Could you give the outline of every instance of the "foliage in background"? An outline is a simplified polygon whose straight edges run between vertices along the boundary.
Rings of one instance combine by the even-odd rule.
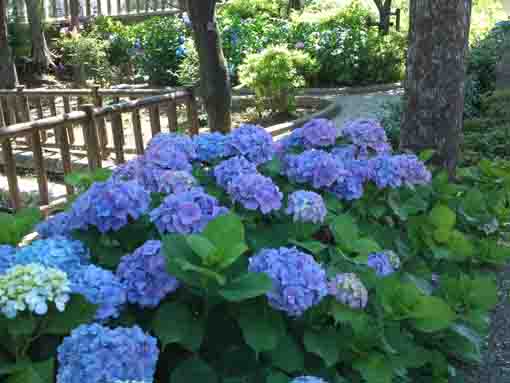
[[[284,0],[229,0],[219,8],[219,16],[221,17],[234,18],[239,17],[243,19],[252,19],[262,15],[267,15],[271,17],[279,17],[282,15],[282,11],[286,8],[288,1]]]
[[[285,47],[279,46],[269,47],[260,53],[248,56],[245,62],[240,69],[240,83],[255,91],[258,107],[260,112],[266,109],[276,112],[282,112],[286,113],[293,109],[295,102],[294,98],[296,89],[305,85],[305,74],[309,76],[315,72],[317,64],[308,54],[295,50],[290,50]]]
[[[21,210],[15,214],[4,213],[0,212],[0,245],[6,245],[17,246],[25,236],[32,232],[35,225],[43,219],[42,215],[38,207],[34,208],[27,208]]]

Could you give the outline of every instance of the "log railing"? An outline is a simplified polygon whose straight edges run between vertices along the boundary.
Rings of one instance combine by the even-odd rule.
[[[29,117],[27,121],[9,126],[3,117],[13,113],[12,109],[4,110],[0,101],[0,141],[4,163],[4,170],[7,177],[11,202],[15,211],[23,206],[20,197],[13,144],[17,138],[25,137],[31,148],[33,155],[35,173],[37,177],[40,200],[41,205],[49,205],[48,180],[44,157],[43,145],[41,137],[50,130],[54,131],[65,175],[73,171],[70,148],[70,138],[67,133],[77,126],[81,127],[84,136],[88,168],[92,171],[103,166],[104,157],[101,148],[101,136],[108,127],[104,120],[109,118],[115,156],[115,164],[125,163],[124,138],[125,129],[122,114],[130,115],[136,144],[136,154],[143,154],[144,144],[140,116],[140,112],[145,109],[151,110],[150,125],[151,137],[161,131],[161,119],[160,110],[164,108],[168,120],[167,124],[170,131],[177,131],[178,127],[177,105],[186,105],[189,134],[198,134],[199,129],[197,103],[192,91],[188,90],[179,90],[171,93],[126,101],[103,107],[90,103],[81,105],[79,111],[71,111],[53,116],[31,121]],[[29,108],[26,98],[22,97],[24,114],[26,115]],[[116,95],[116,92],[109,91],[102,94]],[[72,188],[68,187],[67,194],[73,194]]]

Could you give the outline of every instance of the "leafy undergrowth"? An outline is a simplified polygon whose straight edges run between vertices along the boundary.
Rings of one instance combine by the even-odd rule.
[[[144,155],[115,170],[108,181],[87,184],[69,209],[37,227],[42,239],[25,248],[0,247],[0,381],[12,382],[80,382],[101,383],[128,380],[163,383],[200,382],[236,383],[247,382],[284,383],[303,375],[316,376],[294,382],[362,383],[454,382],[458,365],[480,362],[480,350],[489,325],[489,312],[498,301],[494,272],[509,258],[510,165],[485,161],[476,166],[459,170],[459,181],[452,185],[444,173],[424,167],[430,152],[419,157],[392,153],[383,129],[376,121],[350,121],[339,135],[331,122],[315,119],[277,144],[262,128],[246,125],[228,135],[206,134],[195,137],[165,134],[154,137]]]

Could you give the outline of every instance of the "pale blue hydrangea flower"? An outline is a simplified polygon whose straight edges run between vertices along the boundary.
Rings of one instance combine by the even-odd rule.
[[[230,159],[226,160],[215,166],[213,171],[217,184],[222,187],[226,189],[232,180],[236,177],[242,174],[252,174],[257,173],[257,168],[254,163],[249,161],[243,157],[237,156]]]
[[[128,303],[137,304],[142,307],[154,308],[169,294],[173,292],[179,287],[180,283],[166,271],[166,260],[162,252],[162,243],[159,241],[150,240],[129,255],[123,256],[117,269],[117,275],[122,283],[126,286]]]
[[[300,376],[302,377],[298,377],[292,380],[290,383],[327,383],[326,381],[320,378],[311,376]]]
[[[193,137],[193,141],[197,154],[198,161],[209,162],[229,157],[233,154],[232,148],[229,145],[229,136],[216,132],[211,133],[206,133],[197,135]]]
[[[272,179],[257,173],[243,174],[236,177],[228,184],[227,191],[232,200],[241,204],[245,209],[252,210],[259,210],[263,215],[280,209],[282,205],[283,194],[280,191],[277,185],[273,183]]]
[[[273,140],[271,135],[262,126],[245,124],[232,131],[229,136],[229,146],[233,155],[240,155],[245,157],[250,161],[258,165],[271,160],[274,154]]]
[[[311,255],[301,252],[295,248],[287,248],[283,247],[278,249],[263,249],[254,256],[249,259],[249,271],[254,272],[261,272],[267,274],[271,279],[273,283],[273,288],[267,295],[270,306],[278,310],[286,312],[290,316],[295,317],[299,317],[308,309],[318,304],[328,293],[326,274],[324,269],[314,259]]]
[[[100,383],[120,381],[138,381],[149,382],[153,381],[159,353],[157,339],[145,333],[137,326],[130,328],[121,327],[112,329],[96,324],[82,325],[72,331],[70,335],[66,337],[58,348],[58,358],[59,366],[57,376],[57,383]]]
[[[95,319],[99,321],[104,321],[112,318],[116,318],[120,315],[120,311],[123,307],[127,300],[126,287],[115,274],[108,270],[103,269],[94,265],[81,267],[78,272],[75,272],[71,278],[71,288],[74,293],[84,296],[89,302],[98,306]]]
[[[353,273],[341,273],[336,275],[333,279],[329,281],[328,286],[329,295],[333,296],[337,301],[350,307],[353,309],[363,309],[367,306],[368,300],[368,291],[360,279]]]
[[[292,132],[288,143],[292,146],[301,146],[307,149],[327,147],[335,145],[336,141],[339,136],[339,132],[334,124],[331,120],[319,118],[321,119],[313,119],[306,123],[300,128],[297,129]]]
[[[228,212],[227,208],[220,206],[216,198],[207,194],[200,188],[196,188],[182,193],[168,195],[161,205],[150,213],[150,219],[154,223],[161,234],[170,233],[188,234],[201,232],[209,222],[218,216]]]
[[[285,213],[293,216],[293,222],[310,222],[316,224],[323,223],[327,213],[327,210],[323,198],[317,193],[309,191],[300,190],[293,193],[289,196],[288,205]]]
[[[4,274],[0,275],[0,312],[8,318],[12,319],[16,317],[18,313],[28,311],[37,315],[45,315],[48,310],[48,306],[50,303],[54,304],[57,310],[61,312],[65,310],[66,305],[70,298],[71,289],[67,276],[63,271],[37,264],[30,264],[26,265],[17,265],[7,269]]]

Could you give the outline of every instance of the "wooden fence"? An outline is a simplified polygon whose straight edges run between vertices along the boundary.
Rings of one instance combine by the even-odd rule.
[[[8,181],[10,199],[14,210],[22,207],[18,182],[16,162],[13,148],[18,138],[25,138],[25,143],[29,145],[33,154],[34,168],[37,178],[41,205],[49,205],[48,179],[43,150],[43,138],[47,136],[48,131],[54,131],[56,145],[59,149],[64,174],[72,173],[71,150],[72,137],[69,133],[79,126],[83,133],[89,170],[94,170],[103,167],[106,131],[110,126],[116,165],[125,163],[124,138],[125,130],[122,115],[129,114],[133,131],[137,154],[144,154],[144,144],[140,114],[146,108],[149,112],[150,133],[152,137],[162,131],[160,110],[165,110],[170,131],[177,131],[179,123],[177,109],[180,104],[186,107],[189,133],[193,135],[199,133],[198,110],[197,102],[191,90],[179,90],[161,95],[151,95],[154,90],[143,90],[147,97],[119,102],[120,96],[140,97],[141,91],[111,90],[94,89],[90,94],[88,90],[71,90],[61,95],[60,91],[53,91],[54,97],[49,96],[53,116],[32,120],[29,97],[48,97],[48,91],[22,90],[13,91],[0,91],[0,141],[4,163],[4,168]],[[67,98],[93,95],[96,102],[79,105],[79,110],[71,110],[70,103]],[[98,105],[98,97],[112,96],[117,103],[106,106]],[[54,99],[61,96],[64,100],[65,113],[57,114]],[[73,194],[72,188],[67,186],[67,194]],[[18,118],[22,118],[25,122],[19,122]],[[106,124],[106,119],[110,120],[111,124]],[[18,122],[10,125],[10,121]]]

